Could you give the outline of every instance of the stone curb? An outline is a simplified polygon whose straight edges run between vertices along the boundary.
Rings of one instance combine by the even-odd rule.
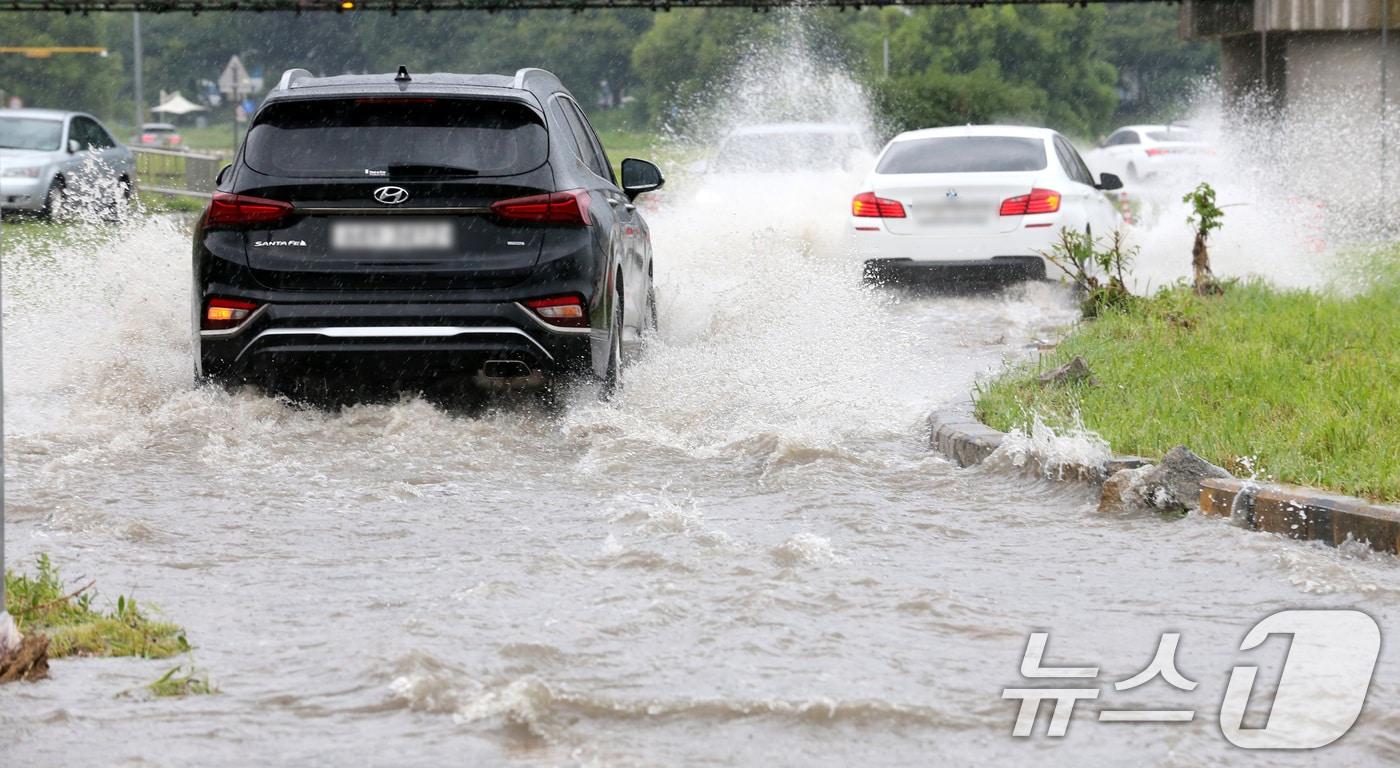
[[[1318,541],[1335,546],[1351,540],[1366,543],[1374,550],[1395,554],[1400,547],[1400,508],[1367,502],[1363,499],[1328,492],[1303,486],[1257,482],[1230,478],[1210,478],[1201,481],[1200,508],[1204,514],[1232,518],[1251,529],[1280,534],[1292,539]]]
[[[1205,515],[1230,518],[1253,530],[1275,533],[1297,540],[1321,541],[1333,547],[1351,540],[1365,543],[1377,551],[1400,554],[1400,508],[1304,486],[1258,482],[1231,478],[1207,478],[1200,482],[1199,508]],[[978,422],[973,415],[970,401],[936,410],[929,416],[930,446],[964,468],[983,462],[1001,443],[1007,435]],[[1140,467],[1153,462],[1145,457],[1114,454],[1100,467],[1085,467],[1079,476],[1100,481],[1121,469]]]
[[[928,419],[930,430],[930,446],[954,461],[960,468],[982,463],[1001,443],[1006,434],[978,422],[968,409],[955,406],[933,412]]]
[[[937,450],[962,467],[966,467],[981,463],[1000,446],[1007,434],[980,423],[973,414],[971,401],[965,401],[933,412],[928,418],[930,433],[930,447]],[[1114,454],[1102,466],[1078,467],[1080,477],[1101,480],[1121,469],[1136,468],[1149,464],[1151,460],[1138,456]]]

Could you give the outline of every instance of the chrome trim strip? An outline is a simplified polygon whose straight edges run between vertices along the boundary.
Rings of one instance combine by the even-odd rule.
[[[520,302],[515,302],[516,305],[521,308],[524,314],[532,320],[540,327],[548,332],[569,335],[579,335],[591,333],[591,327],[577,328],[571,328],[555,326],[549,324]]]
[[[470,214],[479,215],[492,213],[490,207],[429,207],[407,208],[368,208],[348,206],[344,207],[293,207],[293,215],[349,215],[356,216],[417,215]]]
[[[513,335],[525,338],[550,360],[554,360],[553,355],[538,341],[521,329],[508,327],[487,326],[352,326],[347,327],[293,328],[274,328],[260,332],[238,354],[239,359],[262,338],[272,336],[314,335],[332,338],[446,338],[463,335]]]
[[[217,339],[234,337],[244,332],[250,325],[254,321],[262,315],[270,305],[264,304],[256,309],[239,325],[231,329],[219,330],[199,330],[200,338],[210,338]]]

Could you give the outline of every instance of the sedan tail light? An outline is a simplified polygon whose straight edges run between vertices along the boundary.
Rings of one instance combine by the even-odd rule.
[[[204,227],[209,228],[234,228],[256,224],[265,224],[270,225],[283,220],[292,213],[293,206],[287,202],[234,194],[215,192],[204,214]]]
[[[1005,216],[1052,213],[1057,212],[1060,206],[1061,196],[1059,192],[1047,189],[1035,188],[1029,194],[1009,198],[1003,201],[1000,208],[1000,215]]]
[[[209,299],[201,323],[201,330],[228,330],[238,327],[259,307],[256,303],[239,299],[219,298]]]
[[[588,327],[587,315],[582,298],[575,294],[564,295],[527,300],[522,303],[548,324],[561,327],[582,328]]]
[[[571,190],[498,201],[490,206],[492,213],[504,220],[584,226],[592,225],[589,210],[590,200],[588,192],[582,189]]]
[[[1148,156],[1158,156],[1170,154],[1172,150],[1165,148],[1152,148],[1144,150]]]
[[[903,206],[899,201],[877,197],[873,192],[865,192],[855,196],[852,201],[852,213],[853,217],[870,218],[905,218],[906,214]]]

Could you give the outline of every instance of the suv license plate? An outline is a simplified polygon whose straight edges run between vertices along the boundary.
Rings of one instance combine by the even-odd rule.
[[[334,221],[331,228],[331,245],[333,249],[343,251],[404,251],[447,250],[454,248],[454,229],[449,221],[396,221],[390,222]]]

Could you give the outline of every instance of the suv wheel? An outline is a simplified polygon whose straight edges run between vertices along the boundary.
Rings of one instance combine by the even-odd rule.
[[[613,309],[609,332],[609,354],[601,394],[604,399],[609,399],[621,389],[622,383],[623,354],[622,345],[624,310],[621,282],[619,278],[613,299]]]
[[[646,299],[647,305],[645,320],[644,334],[649,337],[653,336],[658,332],[659,328],[658,312],[654,286],[649,279]]]

